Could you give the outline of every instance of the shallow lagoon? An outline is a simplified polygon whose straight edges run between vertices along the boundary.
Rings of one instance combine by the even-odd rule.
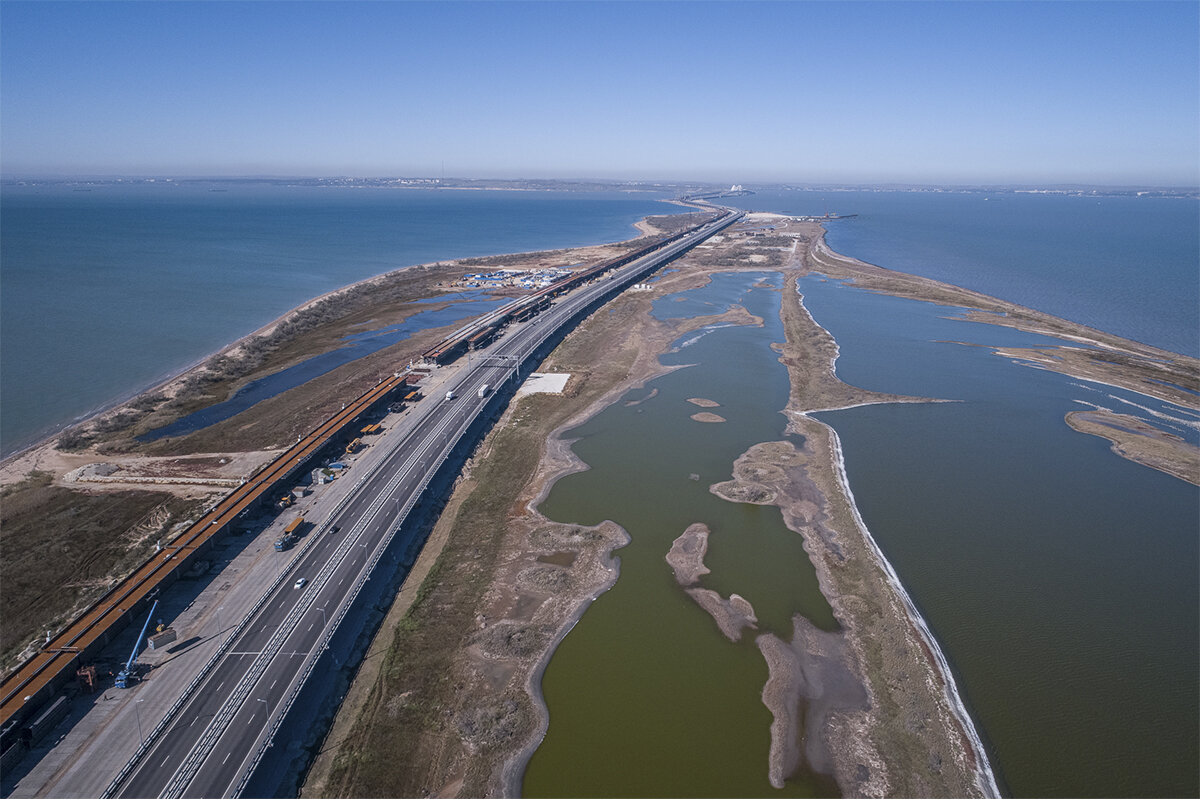
[[[365,278],[409,265],[466,257],[597,244],[637,236],[633,223],[646,215],[678,213],[682,209],[648,193],[435,190],[297,186],[249,181],[225,183],[108,183],[89,186],[4,184],[0,213],[0,267],[4,289],[0,299],[0,450],[6,455],[111,401],[149,387],[316,296]]]
[[[814,275],[800,283],[809,310],[840,341],[839,376],[863,388],[953,400],[949,403],[876,405],[819,414],[841,436],[849,479],[864,519],[939,640],[1006,792],[1019,796],[1195,795],[1197,745],[1198,554],[1195,529],[1200,507],[1194,486],[1114,456],[1106,441],[1071,431],[1062,416],[1083,401],[1131,412],[1170,414],[1193,440],[1192,415],[1149,398],[1012,363],[983,346],[1046,346],[1056,340],[999,327],[950,319],[956,310],[868,293]],[[547,738],[529,765],[525,795],[639,795],[774,796],[765,780],[768,716],[758,696],[767,671],[752,646],[724,641],[709,617],[678,589],[662,559],[672,540],[691,522],[706,521],[714,529],[703,586],[750,598],[764,628],[779,631],[794,607],[829,627],[828,609],[812,592],[811,566],[774,509],[726,503],[706,492],[748,445],[781,437],[787,377],[767,344],[780,339],[776,301],[766,308],[751,276],[718,275],[711,286],[659,300],[654,312],[661,317],[719,313],[739,299],[767,320],[765,328],[709,328],[684,337],[663,362],[696,364],[650,382],[573,432],[575,451],[592,469],[560,479],[541,509],[553,519],[588,524],[611,518],[631,531],[617,584],[591,607],[551,660],[543,683],[552,719]],[[695,424],[688,396],[715,399],[726,424]],[[788,786],[788,793],[825,793],[833,787],[812,779]]]
[[[143,441],[153,441],[164,437],[185,435],[229,418],[264,400],[301,385],[346,364],[406,339],[422,330],[451,325],[487,312],[511,301],[507,298],[487,298],[485,292],[465,292],[460,294],[461,302],[449,303],[443,308],[415,313],[401,322],[376,329],[367,330],[344,337],[345,344],[248,383],[225,401],[201,409],[138,438]],[[419,303],[446,302],[446,296],[415,301]]]
[[[760,699],[768,668],[750,636],[732,644],[719,632],[713,619],[681,590],[664,559],[673,541],[692,523],[705,522],[712,530],[706,564],[713,571],[700,584],[727,596],[734,591],[750,600],[758,614],[760,630],[771,630],[791,639],[791,615],[799,610],[826,630],[836,626],[798,535],[785,527],[777,508],[725,502],[707,491],[711,484],[731,478],[733,461],[752,444],[781,439],[786,421],[780,412],[788,397],[788,374],[769,345],[782,339],[777,275],[716,274],[710,287],[685,293],[687,302],[659,301],[655,313],[673,317],[718,313],[737,301],[765,319],[764,327],[726,326],[686,335],[663,362],[692,365],[650,381],[566,436],[590,470],[560,478],[539,510],[554,520],[592,525],[611,518],[630,533],[633,543],[618,551],[622,570],[616,585],[589,608],[552,657],[542,683],[551,716],[548,735],[528,766],[522,793],[528,796],[803,796],[836,791],[828,780],[809,778],[775,791],[766,780],[771,716]],[[722,404],[711,410],[729,421],[710,425],[689,418],[701,409],[686,399],[705,398]],[[751,288],[766,277],[775,288]]]

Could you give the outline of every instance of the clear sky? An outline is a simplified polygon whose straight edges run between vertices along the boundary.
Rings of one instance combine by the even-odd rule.
[[[412,2],[3,2],[0,11],[0,167],[6,175],[50,174],[438,176],[477,177],[580,177],[757,182],[1082,183],[1196,185],[1200,177],[1200,10],[1199,2],[661,2],[424,3]]]

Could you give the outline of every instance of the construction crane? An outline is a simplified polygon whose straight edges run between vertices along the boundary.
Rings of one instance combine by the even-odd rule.
[[[135,670],[135,661],[143,639],[156,609],[159,601],[155,600],[144,625],[135,643],[129,658],[124,667],[116,676],[115,687],[125,689],[139,680],[139,676]]]

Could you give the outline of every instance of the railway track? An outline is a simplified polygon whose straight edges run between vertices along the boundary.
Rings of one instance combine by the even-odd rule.
[[[25,662],[0,682],[0,731],[5,749],[13,744],[13,734],[32,719],[38,709],[57,687],[71,676],[68,670],[108,641],[108,637],[126,624],[131,613],[188,562],[188,558],[217,535],[358,417],[389,393],[407,383],[408,371],[390,376],[346,406],[229,494],[50,640],[39,652]],[[578,272],[530,295],[518,299],[458,329],[425,354],[425,360],[445,364],[457,358],[482,333],[493,332],[524,313],[534,313],[551,298],[670,245],[704,226],[697,226]],[[727,217],[729,213],[716,215],[716,219]]]
[[[88,649],[125,623],[124,617],[183,565],[189,556],[206,544],[242,513],[310,457],[348,424],[390,392],[406,383],[408,373],[398,373],[382,381],[315,429],[242,485],[232,491],[186,530],[170,542],[49,641],[42,649],[5,678],[0,686],[0,729],[8,733],[13,722],[23,722],[39,693],[64,675]]]

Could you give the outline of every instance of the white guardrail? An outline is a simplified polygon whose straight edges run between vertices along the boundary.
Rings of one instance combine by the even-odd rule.
[[[161,797],[181,796],[256,684],[304,616],[311,611],[321,590],[399,486],[402,480],[425,453],[427,446],[408,458],[321,569],[304,601],[296,605],[272,636],[165,787]],[[269,722],[239,771],[240,778],[233,796],[240,796],[326,648],[379,562],[433,478],[494,395],[488,395],[474,412],[467,416],[443,446],[389,527],[390,532],[376,545],[372,557],[334,613],[332,625],[325,625],[320,639],[309,652],[300,671],[291,682],[282,703],[270,714]],[[112,797],[163,734],[215,666],[250,625],[257,614],[298,563],[330,528],[328,520],[318,533],[305,543],[241,622],[222,643],[105,790],[102,797]],[[650,254],[613,274],[617,279],[593,295],[582,293],[574,302],[563,305],[564,319],[559,325],[538,329],[533,341],[518,357],[514,372],[518,374],[523,361],[586,308],[619,292],[647,271],[657,269],[689,248],[737,221],[742,215],[734,214],[659,252]],[[328,516],[331,522],[355,496],[356,489],[342,498]],[[441,425],[431,434],[430,442],[445,432]]]

